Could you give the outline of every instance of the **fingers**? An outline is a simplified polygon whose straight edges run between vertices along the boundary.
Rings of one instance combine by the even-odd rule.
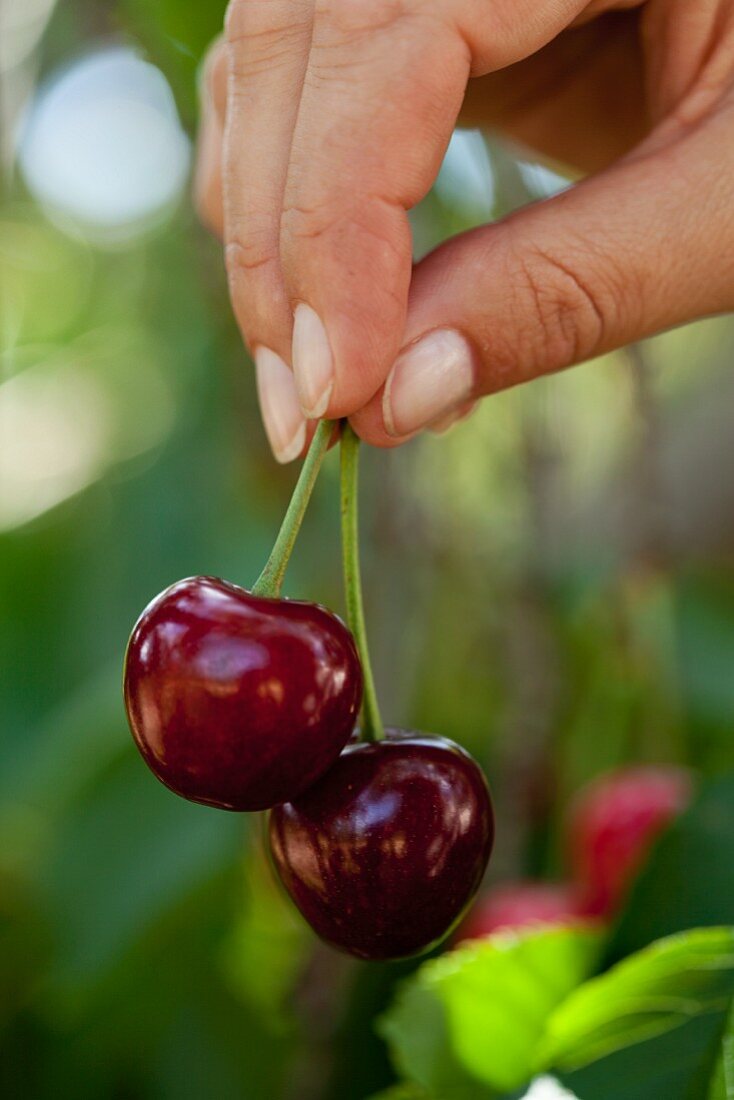
[[[579,362],[695,317],[731,309],[734,302],[734,206],[731,181],[734,164],[730,141],[732,111],[713,116],[703,127],[646,155],[637,155],[549,201],[526,208],[503,222],[477,230],[447,243],[417,266],[413,280],[404,347],[390,373],[383,391],[352,419],[357,431],[370,442],[387,445],[443,418],[469,400]]]
[[[228,72],[228,61],[226,45],[220,37],[211,45],[204,62],[200,89],[201,110],[193,188],[195,205],[201,220],[214,233],[221,238],[224,230],[222,183],[222,147],[225,121]]]
[[[626,154],[643,139],[651,127],[645,82],[645,67],[637,12],[614,12],[564,32],[537,53],[511,66],[469,82],[461,113],[461,125],[495,129],[541,155],[585,173],[599,171]],[[620,97],[619,87],[624,87],[626,93]]]
[[[307,426],[301,410],[293,379],[292,371],[277,354],[261,345],[254,353],[258,395],[263,422],[270,446],[277,461],[283,464],[292,461],[302,453],[306,442]]]
[[[411,241],[406,211],[426,193],[436,175],[460,105],[470,65],[468,50],[457,32],[417,6],[376,4],[369,0],[330,0],[317,5],[309,60],[293,141],[284,204],[280,246],[284,279],[295,314],[291,359],[302,406],[308,417],[341,416],[364,404],[381,384],[399,348],[404,326],[411,267]]]
[[[258,391],[265,430],[277,461],[288,462],[302,453],[308,435],[289,365],[293,313],[283,280],[280,259],[280,220],[290,152],[311,37],[311,0],[232,0],[227,13],[226,30],[229,65],[229,85],[223,155],[223,180],[225,257],[232,304],[241,332],[255,359]]]
[[[220,38],[211,46],[204,63],[201,85],[201,115],[194,182],[194,197],[199,215],[204,224],[219,237],[224,236],[224,212],[222,178],[223,141],[226,121],[229,68],[229,49],[224,39]],[[254,352],[257,388],[264,428],[273,453],[278,463],[290,462],[303,453],[312,435],[301,412],[292,373],[280,357],[266,347],[257,347]]]
[[[287,368],[292,365],[300,408],[308,418],[346,415],[364,404],[382,384],[403,340],[411,268],[411,242],[406,212],[427,192],[438,170],[459,109],[473,60],[466,27],[484,12],[483,0],[441,0],[431,5],[412,0],[231,0],[227,20],[229,87],[222,168],[225,250],[233,308],[244,336],[256,359],[267,429],[279,457],[292,455],[304,431],[296,416]],[[583,0],[547,0],[540,18],[532,0],[521,0],[529,29],[526,42],[515,26],[516,0],[498,0],[488,36],[497,46],[489,63],[501,64],[535,48],[574,14]],[[277,393],[286,408],[278,417],[273,410]]]
[[[262,345],[289,362],[292,313],[282,276],[279,249],[281,212],[291,147],[310,44],[312,9],[311,0],[233,0],[227,12],[226,31],[229,53],[229,91],[223,160],[225,235],[225,256],[234,311],[244,336],[252,351]]]
[[[310,54],[292,146],[281,231],[282,274],[295,310],[292,363],[302,407],[308,417],[348,415],[364,404],[384,381],[402,339],[411,269],[411,244],[406,212],[426,194],[437,173],[459,111],[471,70],[507,63],[538,47],[578,13],[584,0],[564,0],[540,5],[522,0],[523,31],[517,29],[518,3],[497,2],[488,16],[485,2],[426,3],[422,0],[395,2],[321,0],[316,4]]]

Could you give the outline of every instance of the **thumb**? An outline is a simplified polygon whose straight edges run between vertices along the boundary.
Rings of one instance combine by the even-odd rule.
[[[382,391],[353,420],[356,429],[367,441],[384,446],[437,422],[475,398],[582,361],[682,322],[732,308],[734,301],[734,162],[729,139],[731,121],[727,112],[675,142],[635,156],[549,200],[527,207],[501,222],[469,232],[446,243],[420,263],[414,271],[404,345]]]

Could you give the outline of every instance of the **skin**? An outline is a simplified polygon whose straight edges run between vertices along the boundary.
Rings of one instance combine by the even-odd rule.
[[[336,375],[325,416],[349,416],[357,432],[372,445],[393,445],[403,438],[386,430],[385,384],[401,351],[434,329],[458,333],[471,358],[471,387],[458,404],[448,383],[446,414],[462,411],[480,397],[598,355],[671,326],[734,308],[734,7],[732,0],[661,0],[582,3],[578,0],[231,0],[224,38],[209,58],[197,183],[202,218],[223,237],[234,312],[250,349],[269,348],[291,366],[294,308],[305,302],[320,316],[328,335]],[[457,121],[494,129],[585,176],[579,184],[552,199],[450,240],[413,267],[407,213],[430,189]]]

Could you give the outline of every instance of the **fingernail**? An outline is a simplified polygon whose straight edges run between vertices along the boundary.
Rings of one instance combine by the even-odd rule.
[[[452,412],[469,398],[473,387],[474,373],[472,349],[466,339],[454,330],[444,329],[431,332],[404,350],[399,356],[388,377],[383,398],[383,416],[387,434],[394,436],[403,436],[422,429]]]
[[[323,324],[314,310],[308,305],[301,303],[295,309],[292,352],[293,372],[303,414],[310,419],[317,419],[323,416],[327,409],[334,383],[334,369],[333,358],[327,334]]]
[[[477,406],[478,402],[474,401],[467,406],[466,404],[459,407],[444,416],[437,419],[429,425],[429,430],[436,434],[442,434],[455,425],[465,420],[473,413]]]
[[[268,348],[260,346],[254,352],[258,393],[264,426],[271,447],[278,462],[287,463],[297,458],[303,449],[306,437],[306,424],[301,409],[292,372],[281,358]]]

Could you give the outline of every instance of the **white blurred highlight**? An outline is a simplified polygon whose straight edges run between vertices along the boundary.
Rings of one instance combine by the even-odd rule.
[[[126,47],[106,47],[80,59],[42,84],[32,103],[22,130],[19,161],[27,187],[51,215],[70,220],[92,236],[125,239],[142,232],[176,202],[186,183],[191,157],[190,143],[180,124],[171,90],[162,73]]]
[[[0,385],[0,531],[18,527],[38,517],[95,482],[114,465],[143,454],[161,442],[170,430],[175,413],[173,396],[158,363],[154,348],[137,347],[125,334],[112,330],[98,330],[45,360],[26,367]]]
[[[522,1100],[581,1100],[566,1089],[554,1078],[547,1076],[543,1076],[535,1080]]]
[[[478,130],[455,130],[448,146],[435,186],[441,196],[447,201],[469,207],[476,212],[478,218],[490,220],[494,202],[494,184],[490,162],[484,139]]]

